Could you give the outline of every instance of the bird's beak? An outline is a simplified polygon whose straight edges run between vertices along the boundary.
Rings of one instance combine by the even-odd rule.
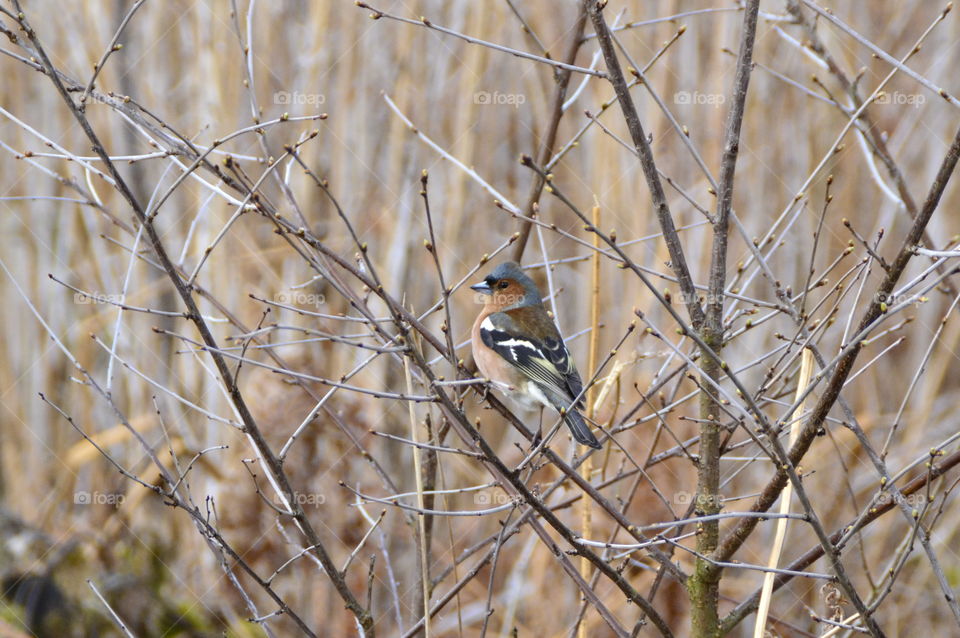
[[[493,292],[492,287],[484,281],[480,282],[469,287],[473,290],[479,292],[483,294],[491,295]]]

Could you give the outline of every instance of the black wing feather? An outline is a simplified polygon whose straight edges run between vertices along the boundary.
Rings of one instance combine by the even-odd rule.
[[[542,341],[542,350],[553,365],[562,376],[567,387],[570,398],[578,397],[583,389],[582,381],[570,355],[562,339],[556,339],[549,337]],[[582,401],[578,401],[577,406],[582,405]]]
[[[583,389],[583,384],[570,354],[559,335],[555,337],[548,336],[541,340],[520,336],[512,319],[504,313],[494,313],[480,326],[480,335],[483,343],[512,364],[526,376],[537,384],[558,410],[563,408],[563,417],[577,442],[598,449],[602,447],[576,408],[582,406],[582,400],[578,399],[575,405],[571,405],[573,399],[579,397]]]
[[[511,318],[503,313],[496,313],[490,316],[492,328],[481,326],[480,334],[484,343],[519,369],[522,373],[535,382],[545,391],[566,403],[563,407],[569,407],[569,403],[582,392],[583,385],[572,359],[562,339],[550,337],[540,340],[518,336]]]

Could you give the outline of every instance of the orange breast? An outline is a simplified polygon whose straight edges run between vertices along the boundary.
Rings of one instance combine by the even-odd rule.
[[[483,343],[480,334],[480,326],[483,321],[492,311],[485,308],[476,319],[472,328],[472,350],[476,364],[481,375],[495,382],[500,390],[507,391],[518,391],[526,381],[525,377],[502,357]]]

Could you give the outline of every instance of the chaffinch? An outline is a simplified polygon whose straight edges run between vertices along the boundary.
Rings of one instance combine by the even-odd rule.
[[[500,389],[527,406],[539,404],[558,410],[577,442],[598,449],[602,447],[577,409],[583,405],[578,398],[583,388],[581,378],[556,326],[544,307],[539,289],[532,279],[524,274],[517,263],[508,261],[499,265],[481,282],[470,287],[486,296],[484,308],[476,319],[472,329],[472,350],[479,371]]]

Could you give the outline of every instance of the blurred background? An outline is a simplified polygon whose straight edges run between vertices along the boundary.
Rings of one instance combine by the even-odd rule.
[[[130,210],[102,176],[89,142],[47,78],[10,56],[0,56],[0,290],[5,338],[0,342],[0,545],[4,595],[2,635],[119,635],[116,626],[85,581],[90,578],[138,636],[265,635],[190,519],[126,478],[38,394],[44,394],[115,459],[148,483],[158,481],[157,469],[108,403],[90,389],[77,365],[96,377],[136,431],[167,461],[172,450],[183,464],[207,448],[189,474],[190,489],[244,559],[266,578],[299,551],[297,533],[258,495],[248,443],[228,421],[237,419],[204,354],[153,327],[197,338],[183,319],[120,310],[109,301],[176,312],[184,310],[167,277],[154,266]],[[132,18],[96,83],[99,90],[129,97],[203,148],[241,129],[289,114],[290,120],[230,139],[210,157],[220,163],[230,155],[254,183],[264,173],[264,159],[317,129],[300,156],[328,185],[375,261],[386,288],[422,314],[440,298],[419,184],[427,169],[437,251],[448,285],[469,276],[489,253],[497,261],[518,224],[465,167],[518,207],[524,204],[534,175],[517,158],[536,154],[548,124],[555,83],[551,68],[417,25],[380,18],[348,1],[147,1]],[[884,167],[851,130],[836,154],[829,151],[849,118],[823,97],[847,100],[835,76],[802,46],[808,37],[778,0],[762,3],[733,204],[750,237],[760,241],[780,282],[803,289],[829,174],[832,197],[814,263],[819,274],[855,239],[840,220],[851,225],[889,260],[910,222]],[[369,554],[378,554],[373,606],[382,635],[400,635],[412,626],[417,582],[412,530],[402,511],[375,502],[359,507],[340,481],[369,495],[390,495],[358,441],[404,492],[415,490],[410,448],[370,433],[410,434],[406,403],[340,391],[292,447],[285,466],[318,530],[341,566],[369,528],[364,518],[387,514],[348,572],[349,585],[365,598]],[[370,335],[365,325],[299,314],[261,299],[335,317],[352,310],[257,214],[241,214],[217,240],[238,206],[213,176],[199,172],[176,188],[155,219],[170,255],[190,275],[211,243],[218,241],[197,276],[199,302],[222,345],[265,322],[362,339]],[[895,474],[958,431],[960,323],[952,316],[927,354],[953,297],[937,290],[902,315],[913,323],[869,343],[844,394],[878,448],[898,421],[886,460]],[[716,176],[743,12],[729,0],[611,1],[605,11],[609,24],[654,21],[617,32],[624,47],[654,87]],[[668,275],[667,255],[638,160],[614,138],[630,139],[607,81],[574,73],[556,143],[555,184],[585,212],[598,205],[601,229],[612,230],[636,263]],[[487,635],[569,635],[581,597],[538,537],[525,527],[503,547],[496,572],[487,565],[434,620],[434,635],[479,635],[490,587],[494,602]],[[661,340],[637,330],[601,374],[619,366],[597,420],[625,427],[618,439],[641,464],[697,434],[695,384],[680,375],[646,404],[640,393],[678,361]],[[578,10],[575,1],[377,1],[374,8],[536,54],[562,57]],[[957,108],[903,74],[895,74],[870,112],[916,201],[921,203],[959,121]],[[590,292],[590,233],[560,202],[544,194],[540,218],[557,228],[534,231],[523,258],[526,265],[550,263],[555,315],[582,370],[587,371]],[[55,66],[85,85],[132,2],[35,0],[24,9]],[[805,484],[828,531],[853,520],[877,489],[877,477],[850,432],[834,424],[804,462]],[[142,202],[157,200],[183,170],[116,109],[94,100],[86,108],[94,128]],[[890,55],[904,57],[945,6],[919,0],[876,0],[834,5],[836,15]],[[957,633],[922,553],[911,555],[879,615],[888,635]],[[681,453],[653,465],[633,494],[629,478],[606,490],[639,525],[683,515],[696,483],[694,465]],[[601,358],[622,339],[638,308],[674,342],[689,347],[640,281],[602,259],[598,336]],[[280,449],[314,407],[316,398],[268,369],[249,366],[239,374],[242,387],[270,443]],[[324,575],[307,559],[284,568],[273,586],[319,635],[352,635],[356,628]],[[710,184],[648,91],[632,91],[662,173],[707,210],[716,210]],[[352,373],[371,353],[292,330],[270,335],[288,368],[331,380]],[[498,515],[436,519],[432,560],[440,594],[474,565],[451,560],[500,529]],[[878,590],[890,557],[904,544],[909,525],[895,512],[848,547],[843,558],[865,597]],[[351,262],[356,251],[328,198],[294,165],[281,169],[311,230]],[[952,13],[929,34],[908,65],[948,93],[957,91],[960,23]],[[807,609],[827,615],[818,581],[798,578],[773,598],[771,630],[782,636],[820,635]],[[817,30],[833,58],[867,97],[891,69],[863,45],[824,22]],[[706,282],[711,231],[704,215],[668,185],[667,194],[696,281]],[[776,314],[732,343],[724,356],[736,370],[793,337],[794,325]],[[852,312],[855,321],[883,272],[876,264],[847,278],[854,291],[841,302],[819,345],[835,354]],[[746,447],[723,463],[725,496],[745,499],[763,487],[771,468]],[[952,587],[960,584],[958,514],[948,501],[931,539]],[[517,434],[470,393],[464,407],[512,464],[523,459]],[[438,489],[488,485],[491,476],[471,457],[441,455]],[[348,381],[356,386],[397,392],[405,388],[402,364],[380,356]],[[957,189],[951,185],[927,230],[937,249],[960,232]],[[653,601],[680,636],[688,625],[684,587],[667,579]],[[465,286],[451,298],[452,340],[465,344],[478,305]],[[437,498],[437,509],[479,510],[504,501],[493,487]],[[761,584],[757,571],[727,570],[721,608],[727,611]],[[775,300],[770,284],[748,267],[738,285],[740,294],[769,304]],[[773,528],[760,527],[736,559],[764,564]],[[649,589],[656,571],[637,553],[623,572],[642,593]],[[791,526],[784,564],[817,543],[809,529]],[[617,450],[597,459],[598,481],[622,471],[627,455]],[[597,593],[632,625],[636,615],[603,579]],[[832,285],[867,254],[859,243],[827,277]],[[576,64],[604,69],[593,38],[582,45]],[[736,233],[731,241],[731,278],[751,251]],[[780,404],[767,404],[773,419],[791,402],[794,370],[784,376]],[[757,387],[775,358],[742,372],[749,387]],[[591,610],[583,621],[594,636],[609,635],[604,621]],[[273,607],[250,580],[238,574],[266,615]],[[417,130],[463,165],[445,159],[402,120],[387,99]],[[597,514],[592,538],[605,538],[613,528]],[[533,481],[547,487],[558,475],[548,464]],[[270,625],[280,635],[294,635],[294,626],[281,617]],[[580,492],[568,485],[550,497],[555,504]],[[670,435],[650,413],[676,401],[664,416]],[[580,511],[569,506],[559,514],[579,526]],[[803,184],[825,156],[828,163],[807,189]],[[680,297],[669,278],[657,278],[657,287]],[[432,313],[427,324],[438,331],[444,313]],[[929,264],[917,258],[904,282]],[[810,317],[829,321],[828,304]],[[730,635],[751,635],[749,620]],[[571,448],[563,431],[555,447]],[[5,51],[25,54],[4,38]],[[548,289],[545,270],[532,272]],[[688,570],[691,556],[674,556]]]

